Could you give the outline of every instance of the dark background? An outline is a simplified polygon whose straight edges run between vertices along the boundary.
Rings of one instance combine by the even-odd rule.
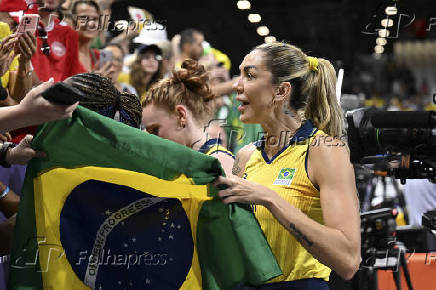
[[[211,45],[227,54],[232,62],[232,73],[237,74],[237,68],[244,56],[252,48],[265,41],[256,32],[256,27],[261,24],[267,25],[270,30],[270,34],[276,37],[279,41],[285,40],[300,47],[310,55],[327,58],[333,61],[336,67],[341,66],[349,70],[358,54],[372,54],[375,44],[376,35],[361,33],[369,23],[367,31],[374,34],[374,29],[381,27],[380,20],[385,17],[384,10],[386,6],[392,5],[395,1],[365,0],[360,1],[344,0],[309,0],[305,1],[295,0],[251,0],[251,10],[238,10],[236,4],[237,0],[205,1],[133,0],[118,0],[112,6],[114,20],[128,19],[127,5],[146,9],[153,14],[155,18],[166,20],[169,39],[184,28],[193,27],[203,31],[206,39]],[[396,2],[400,13],[409,15],[403,16],[399,29],[399,38],[389,38],[384,50],[388,54],[392,52],[392,43],[399,40],[436,38],[436,25],[430,33],[425,31],[429,17],[436,17],[436,0],[403,1]],[[247,20],[248,13],[259,13],[263,19],[260,24],[252,24]],[[395,27],[398,22],[398,15],[393,19]],[[414,21],[405,27],[414,17]]]

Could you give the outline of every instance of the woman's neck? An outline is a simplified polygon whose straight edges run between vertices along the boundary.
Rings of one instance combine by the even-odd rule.
[[[91,47],[91,45],[92,39],[86,38],[79,38],[78,44],[79,52],[80,53],[87,53],[89,54]]]
[[[302,123],[301,119],[295,115],[281,114],[265,121],[261,125],[265,133],[265,142],[264,151],[270,158],[280,151],[283,147],[287,145],[292,138],[300,127],[301,127]]]
[[[43,23],[45,28],[47,29],[47,28],[49,24],[50,19],[50,15],[54,13],[50,11],[39,11],[40,18],[42,22]],[[54,18],[51,19],[54,20]]]
[[[90,40],[84,39],[79,39],[79,48],[78,46],[79,54],[79,59],[83,67],[89,72],[93,70],[93,65],[92,60],[90,54],[91,49],[90,46]]]
[[[194,125],[188,137],[187,146],[191,148],[196,151],[198,151],[201,147],[207,140],[206,141],[207,137],[206,134],[202,129],[201,127],[198,127]]]

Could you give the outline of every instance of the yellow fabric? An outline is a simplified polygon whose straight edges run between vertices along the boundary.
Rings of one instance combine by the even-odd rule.
[[[35,179],[34,186],[34,197],[37,232],[38,237],[43,237],[39,242],[39,255],[44,289],[55,289],[72,290],[89,289],[76,275],[67,259],[60,240],[60,216],[65,200],[76,186],[90,179],[128,186],[134,189],[143,191],[158,197],[170,197],[180,199],[183,207],[190,221],[194,244],[194,249],[192,265],[184,283],[180,289],[201,289],[201,273],[196,248],[196,229],[198,214],[203,202],[208,199],[208,185],[193,185],[192,181],[183,175],[172,181],[162,180],[150,175],[119,169],[88,166],[74,169],[56,168],[45,172]]]
[[[130,75],[127,73],[120,73],[117,79],[119,83],[125,83],[131,85],[132,85],[131,81],[130,80]],[[140,100],[141,104],[142,104],[144,100],[146,95],[146,91],[140,96]]]
[[[385,104],[385,100],[377,97],[373,97],[373,98],[365,100],[364,103],[365,106],[374,106],[378,108],[380,108],[384,106]]]
[[[396,222],[397,226],[402,226],[407,225],[406,221],[405,220],[404,212],[403,211],[399,211],[397,216],[396,218]]]
[[[435,111],[436,109],[436,104],[432,103],[428,104],[426,107],[425,105],[425,110],[428,111]]]
[[[130,75],[127,73],[120,73],[117,79],[118,82],[121,83],[126,83],[131,85],[130,79]]]
[[[222,52],[217,49],[213,48],[210,48],[211,53],[213,53],[217,62],[222,62],[224,63],[224,67],[228,70],[232,69],[231,68],[231,62],[228,56]]]
[[[218,144],[214,144],[204,153],[207,155],[211,155],[215,153],[221,152],[222,151],[227,153],[233,156],[233,153],[225,148],[224,146]]]
[[[177,70],[181,69],[182,61],[180,60],[178,61],[176,61],[175,64],[175,70]]]
[[[263,158],[260,150],[255,150],[246,165],[244,177],[248,180],[253,181],[268,187],[276,192],[288,202],[319,223],[323,224],[323,219],[320,201],[320,194],[308,178],[305,167],[305,158],[308,146],[312,141],[315,136],[326,133],[318,130],[313,136],[300,143],[290,146],[269,164]],[[328,281],[331,270],[316,259],[295,239],[293,235],[282,226],[264,206],[255,206],[255,214],[278,262],[284,274],[269,282],[290,281],[308,278],[320,278]],[[283,179],[278,179],[281,174],[287,175],[291,180],[289,185],[283,185]],[[282,183],[282,185],[274,185],[274,183]]]
[[[4,88],[7,88],[9,83],[10,73],[8,72],[12,71],[16,71],[18,68],[19,63],[18,61],[18,57],[15,57],[10,66],[8,71],[2,76],[1,77],[1,83]],[[0,40],[2,40],[6,37],[12,34],[12,33],[8,24],[3,22],[0,22]]]
[[[308,57],[307,58],[309,63],[309,67],[312,71],[316,71],[317,73],[318,69],[318,59],[316,57],[312,57],[310,56]]]

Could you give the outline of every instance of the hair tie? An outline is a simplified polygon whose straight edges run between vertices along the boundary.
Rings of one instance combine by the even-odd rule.
[[[318,58],[309,56],[308,55],[307,59],[309,63],[309,69],[316,72],[318,71],[318,67],[319,61],[318,63]]]

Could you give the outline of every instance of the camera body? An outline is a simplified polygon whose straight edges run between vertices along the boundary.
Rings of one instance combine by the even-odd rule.
[[[375,263],[377,258],[384,258],[394,253],[393,249],[396,241],[396,221],[395,219],[398,213],[395,209],[383,208],[361,213],[361,243],[362,265],[367,266],[373,266]]]
[[[406,179],[421,179],[426,178],[434,182],[436,181],[436,112],[432,111],[397,112],[379,111],[373,108],[363,108],[352,111],[348,111],[346,115],[348,126],[347,131],[351,162],[356,164],[375,164],[375,170],[383,171],[386,176],[391,176],[400,180],[404,184]],[[391,167],[394,162],[399,163],[399,167]]]

